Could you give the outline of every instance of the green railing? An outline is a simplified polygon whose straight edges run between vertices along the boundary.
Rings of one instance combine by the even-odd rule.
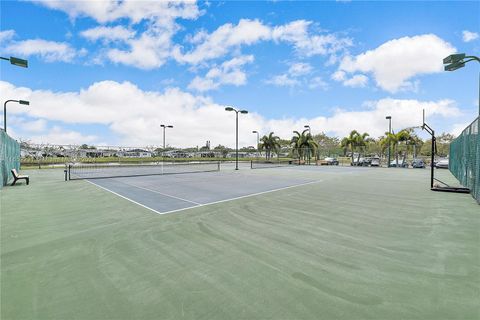
[[[1,180],[0,184],[0,188],[6,185],[10,179],[12,179],[11,169],[15,168],[18,171],[20,168],[20,146],[18,142],[14,139],[7,135],[4,130],[0,129],[0,178]]]
[[[450,148],[449,168],[452,173],[459,181],[462,185],[470,189],[472,195],[480,205],[480,138],[479,134],[480,128],[480,118],[476,118],[470,125],[466,127],[460,135],[451,143]]]

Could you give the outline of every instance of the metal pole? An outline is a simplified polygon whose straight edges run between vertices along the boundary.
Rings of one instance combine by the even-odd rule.
[[[257,130],[257,160],[259,157],[259,133]]]
[[[387,167],[390,167],[391,157],[391,145],[390,140],[389,138],[388,149],[388,160]],[[389,134],[391,134],[391,117],[387,120],[389,120]]]
[[[238,111],[236,111],[236,169],[234,170],[238,170]]]
[[[165,146],[166,148],[165,139],[166,126],[164,126],[163,129],[163,152],[165,152]]]
[[[6,105],[8,101],[7,100],[4,104],[4,129],[5,133],[7,132],[6,117]]]
[[[432,129],[432,137],[431,154],[431,188],[433,188],[434,184],[434,160],[435,146],[436,140],[434,131]]]

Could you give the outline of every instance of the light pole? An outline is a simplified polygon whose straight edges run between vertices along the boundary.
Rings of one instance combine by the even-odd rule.
[[[23,105],[28,105],[30,104],[29,101],[23,100],[6,100],[4,104],[4,128],[5,134],[7,131],[6,113],[6,106],[8,102],[16,102]]]
[[[238,170],[238,115],[239,113],[246,114],[249,112],[246,110],[237,110],[232,107],[226,107],[225,110],[228,111],[234,111],[236,114],[236,166],[235,170]]]
[[[163,128],[163,152],[165,152],[166,145],[165,142],[165,135],[166,131],[165,133],[166,128],[173,128],[173,125],[166,125],[162,124],[159,126]]]
[[[458,54],[453,54],[443,59],[443,64],[445,64],[444,69],[446,71],[454,71],[465,66],[465,63],[472,61],[476,61],[480,63],[480,58],[475,56],[468,56],[467,57],[465,53],[462,53]],[[480,115],[480,72],[479,74],[479,117]]]
[[[389,139],[388,142],[388,160],[387,167],[390,167],[391,155],[391,149],[390,142],[390,138],[387,139]],[[390,116],[386,116],[386,119],[389,120],[389,128],[388,133],[391,134],[391,121],[392,117]]]
[[[14,57],[7,58],[3,57],[0,57],[1,60],[5,60],[10,61],[11,64],[14,65],[21,67],[28,68],[28,62],[27,60],[21,59]]]
[[[256,133],[257,137],[257,160],[259,157],[259,132],[255,130],[253,131],[252,132],[252,133]]]

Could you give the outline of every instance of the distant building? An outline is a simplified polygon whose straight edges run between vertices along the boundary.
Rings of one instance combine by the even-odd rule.
[[[152,152],[140,149],[132,149],[134,150],[129,150],[116,152],[116,155],[119,157],[142,158],[152,157],[153,156]]]
[[[172,158],[188,158],[192,157],[192,154],[181,150],[171,150],[162,153],[162,156]]]
[[[245,152],[238,152],[238,157],[240,158],[244,158],[255,157],[256,155],[255,153]],[[227,158],[236,158],[236,152],[230,152],[227,154]]]

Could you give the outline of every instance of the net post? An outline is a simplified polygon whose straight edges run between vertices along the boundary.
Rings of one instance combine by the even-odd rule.
[[[253,160],[249,161],[252,163],[250,163],[251,165],[251,169],[253,169]]]
[[[71,164],[68,164],[68,180],[71,180]]]

